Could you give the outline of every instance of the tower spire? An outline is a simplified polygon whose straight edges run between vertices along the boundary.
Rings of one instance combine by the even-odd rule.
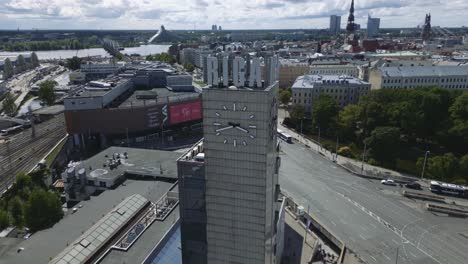
[[[350,10],[348,19],[347,28],[348,33],[353,33],[356,29],[354,13],[354,0],[352,0]]]

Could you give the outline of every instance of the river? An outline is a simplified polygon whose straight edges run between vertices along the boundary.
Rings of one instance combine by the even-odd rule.
[[[35,51],[38,56],[39,60],[58,59],[65,59],[70,58],[74,56],[83,57],[94,56],[111,57],[104,49],[100,48],[91,48],[93,49],[71,50],[62,50],[40,51]],[[152,54],[157,54],[168,51],[170,45],[159,45],[152,44],[148,45],[142,45],[138,47],[134,47],[126,48],[120,52],[127,54],[138,54],[144,56]],[[0,57],[7,56],[17,56],[26,53],[31,53],[27,51],[21,52],[0,52]]]

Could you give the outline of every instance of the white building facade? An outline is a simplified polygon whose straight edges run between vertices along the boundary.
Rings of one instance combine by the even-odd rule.
[[[307,113],[311,113],[315,102],[323,93],[330,96],[336,100],[338,106],[342,108],[349,104],[357,104],[360,97],[367,94],[370,90],[370,84],[359,79],[348,76],[326,75],[305,75],[298,78],[292,87],[292,101],[294,105],[302,105]]]
[[[413,67],[382,67],[371,71],[370,76],[370,82],[372,86],[372,89],[408,89],[427,86],[438,86],[442,88],[449,89],[465,90],[468,89],[468,66],[417,66]]]

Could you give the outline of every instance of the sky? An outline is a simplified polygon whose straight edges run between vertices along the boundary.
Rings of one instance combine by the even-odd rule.
[[[342,28],[346,22],[351,0],[166,0],[0,0],[0,29],[154,29],[158,29],[162,24],[168,29],[210,29],[212,24],[220,25],[225,29],[307,29],[328,28],[330,15],[342,15]],[[356,22],[365,27],[368,14],[372,16],[381,18],[381,27],[385,28],[398,27],[415,27],[423,24],[426,13],[432,13],[432,25],[448,27],[468,26],[468,0],[355,0]]]

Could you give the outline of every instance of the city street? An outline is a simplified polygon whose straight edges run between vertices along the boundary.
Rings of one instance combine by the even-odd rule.
[[[384,186],[377,181],[373,181],[354,176],[319,154],[315,150],[298,143],[292,144],[281,142],[281,153],[282,163],[280,173],[280,180],[281,188],[299,204],[303,205],[314,216],[323,223],[342,240],[365,261],[369,263],[443,263],[464,264],[468,258],[468,252],[466,246],[468,239],[464,233],[468,231],[466,219],[454,218],[432,214],[425,210],[422,203],[418,203],[404,198],[400,195],[400,187]]]

